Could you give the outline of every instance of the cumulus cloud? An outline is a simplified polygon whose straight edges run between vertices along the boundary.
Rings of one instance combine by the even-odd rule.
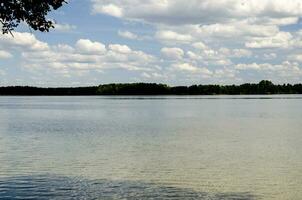
[[[113,16],[116,17],[122,17],[123,13],[123,12],[122,8],[118,6],[115,4],[104,4],[106,5],[99,4],[95,3],[97,4],[94,4],[93,8],[93,12],[96,13],[100,13]]]
[[[93,10],[97,13],[104,13],[109,15],[121,17],[122,16],[127,19],[141,20],[141,21],[153,23],[176,24],[204,24],[226,22],[237,19],[243,19],[252,17],[255,18],[263,18],[271,23],[275,22],[280,24],[279,20],[267,20],[270,19],[281,19],[283,23],[294,23],[297,17],[302,16],[302,6],[300,0],[291,0],[287,1],[279,0],[225,0],[221,1],[205,0],[202,1],[198,0],[182,1],[184,0],[147,0],[149,1],[141,0],[127,0],[123,1],[115,0],[92,0]]]
[[[138,0],[126,0],[122,2],[117,0],[93,0],[92,4],[94,8],[101,6],[113,4],[123,11],[119,17],[124,20],[147,23],[154,27],[156,31],[154,37],[158,42],[170,47],[161,47],[161,55],[163,59],[163,66],[167,61],[172,63],[172,69],[190,73],[196,72],[201,69],[195,66],[207,66],[207,68],[215,68],[212,71],[212,77],[227,77],[244,76],[244,71],[248,71],[261,72],[270,76],[283,77],[286,72],[296,77],[302,76],[299,71],[300,67],[296,62],[301,62],[301,58],[300,54],[295,52],[297,48],[302,48],[302,32],[283,29],[284,26],[291,25],[295,25],[299,23],[299,19],[302,15],[302,5],[300,0],[228,0],[218,1],[206,0],[202,1],[198,0],[191,0],[187,1],[177,0],[150,0],[146,1]],[[124,37],[133,38],[137,38],[135,36],[128,33]],[[268,62],[260,64],[260,60]],[[294,61],[289,63],[287,60]],[[101,10],[99,13],[105,13]],[[278,62],[282,64],[275,64]]]
[[[254,24],[253,22],[246,20],[238,20],[240,21],[235,21],[224,23],[219,23],[203,25],[191,25],[188,30],[190,30],[192,35],[195,35],[195,37],[201,36],[204,37],[215,37],[222,38],[243,37],[253,36],[256,37],[263,37],[270,36],[274,34],[278,33],[279,29],[276,25],[272,25]]]
[[[264,71],[268,71],[277,72],[282,75],[285,76],[295,75],[298,76],[302,74],[302,70],[300,69],[299,64],[294,62],[284,61],[283,63],[279,64],[262,63],[258,64],[259,63],[241,64],[237,64],[235,67],[235,69],[242,70],[249,70]]]
[[[192,46],[196,49],[203,50],[208,49],[208,46],[206,45],[202,42],[195,42],[197,43],[193,43]]]
[[[118,31],[118,35],[124,38],[128,39],[135,40],[139,38],[138,35],[135,34],[129,31]]]
[[[6,51],[2,50],[0,50],[0,59],[7,59],[13,57],[12,54]]]
[[[132,50],[126,45],[114,44],[110,44],[109,47],[109,49],[115,52],[123,54],[128,54],[132,52]]]
[[[301,67],[302,58],[299,51],[302,46],[302,30],[296,31],[299,21],[302,15],[302,5],[301,0],[222,0],[218,1],[208,0],[122,0],[92,0],[92,13],[112,16],[119,19],[123,24],[117,33],[122,39],[134,40],[130,42],[135,44],[135,48],[112,41],[105,44],[99,41],[93,41],[88,38],[81,39],[73,43],[51,45],[37,39],[34,35],[27,33],[14,33],[14,40],[9,36],[0,36],[0,58],[8,58],[20,52],[22,63],[30,69],[45,67],[59,71],[67,77],[71,70],[83,72],[89,70],[104,71],[108,69],[139,70],[139,76],[145,80],[180,80],[184,79],[198,81],[204,79],[220,82],[224,80],[242,80],[251,75],[253,79],[271,77],[281,80],[285,77],[291,80],[302,80]],[[148,37],[128,30],[139,30],[143,25],[148,27]],[[69,31],[75,28],[67,24],[62,24],[57,27],[59,31]],[[144,45],[149,45],[148,42],[152,42],[151,46],[143,46],[149,53],[135,49],[139,48],[138,41],[144,40]],[[129,24],[136,28],[127,30],[125,26]],[[286,26],[295,25],[294,29]]]
[[[231,63],[233,62],[229,59],[232,58],[248,57],[252,54],[250,51],[242,49],[230,49],[226,48],[214,49],[207,46],[201,45],[201,43],[196,43],[192,45],[196,46],[195,47],[195,50],[189,51],[186,54],[188,58],[192,61],[194,61],[204,64],[202,65],[215,66],[225,66],[233,64]]]
[[[288,59],[291,60],[296,61],[300,63],[302,63],[302,54],[291,54],[293,55],[288,55]]]
[[[126,20],[143,21],[154,25],[159,29],[155,35],[158,40],[164,42],[173,42],[188,43],[204,37],[217,37],[234,39],[235,36],[239,40],[251,39],[243,42],[247,48],[275,48],[284,45],[288,45],[285,40],[289,39],[288,33],[281,32],[278,27],[298,23],[299,18],[302,14],[302,5],[300,0],[291,0],[287,1],[279,0],[230,0],[218,1],[206,0],[202,1],[198,0],[191,0],[187,1],[177,0],[163,0],[157,1],[153,0],[147,1],[138,0],[134,1],[130,0],[122,1],[115,0],[111,1],[105,0],[92,0],[92,6],[96,13],[106,13],[113,16],[118,15],[114,12],[108,12],[98,8],[108,7],[124,11],[119,16]],[[133,36],[127,33],[128,37],[133,37]],[[247,37],[253,37],[252,39]]]
[[[292,34],[288,32],[280,32],[275,35],[270,37],[264,37],[252,38],[251,41],[246,42],[245,45],[246,47],[251,48],[287,48],[291,46],[291,42],[293,38]]]
[[[275,53],[265,53],[263,56],[264,59],[267,60],[272,60],[276,58],[277,58],[277,54]]]
[[[182,59],[184,55],[184,51],[182,49],[178,48],[170,48],[164,47],[166,48],[162,48],[161,51],[161,52],[164,56],[165,57],[169,59]]]
[[[72,31],[76,29],[76,26],[75,25],[65,24],[61,24],[57,23],[53,26],[55,26],[55,31],[64,32],[68,32]]]
[[[148,71],[152,70],[152,64],[157,59],[153,56],[140,51],[136,51],[125,45],[117,44],[110,44],[106,46],[102,43],[97,41],[92,41],[88,39],[80,39],[73,44],[75,45],[60,44],[54,45],[50,45],[37,39],[34,35],[27,33],[22,33],[14,32],[15,37],[13,37],[4,35],[0,36],[0,58],[8,58],[14,54],[19,53],[21,57],[22,66],[30,72],[47,71],[51,70],[52,72],[60,74],[63,76],[68,77],[70,72],[82,71],[83,73],[77,73],[80,75],[88,70],[102,71],[110,69],[118,69],[131,70]],[[1,49],[4,45],[4,44],[9,46],[10,51],[6,51]]]
[[[149,70],[144,68],[147,65],[153,62],[153,56],[146,54],[141,51],[135,51],[131,49],[126,45],[114,44],[110,44],[106,49],[106,46],[99,42],[95,42],[87,39],[80,39],[75,43],[74,47],[66,45],[59,45],[51,47],[48,51],[36,53],[28,52],[23,52],[22,56],[27,64],[26,65],[30,68],[40,68],[45,66],[54,69],[63,70],[61,69],[70,70],[103,70],[117,68],[125,69],[130,70]]]
[[[244,49],[231,49],[225,48],[221,48],[220,47],[219,52],[226,57],[233,58],[250,57],[252,54],[252,52],[248,50]]]
[[[260,72],[270,74],[275,73],[279,75],[283,73],[293,74],[295,72],[296,76],[300,76],[299,66],[300,58],[299,54],[293,54],[289,50],[302,45],[302,34],[282,30],[281,26],[296,24],[302,14],[301,3],[297,0],[282,1],[278,0],[230,0],[218,1],[206,0],[202,1],[196,0],[183,1],[179,0],[127,0],[123,1],[113,0],[92,0],[92,13],[97,14],[103,14],[135,22],[143,22],[149,24],[155,28],[154,38],[165,46],[159,47],[160,59],[139,50],[134,50],[126,45],[112,43],[107,45],[100,42],[87,39],[80,39],[72,45],[62,44],[51,46],[44,42],[38,40],[32,35],[25,34],[15,42],[5,39],[0,43],[9,43],[10,48],[29,49],[21,54],[26,66],[41,66],[42,61],[47,61],[46,66],[66,72],[71,69],[78,70],[103,70],[117,68],[131,70],[142,70],[142,76],[146,78],[167,77],[173,77],[171,71],[165,72],[168,68],[183,74],[187,73],[191,76],[201,73],[203,77],[222,78],[234,78],[246,71]],[[132,40],[142,40],[142,36],[129,31],[121,31],[117,32],[120,37]],[[255,55],[260,55],[261,59],[268,62],[278,58],[281,64],[264,63],[260,64]],[[68,30],[73,29],[66,24],[57,29]],[[282,56],[278,49],[282,49],[282,54],[287,53],[292,56]],[[281,59],[287,59],[292,62],[287,63]]]
[[[147,73],[149,72],[144,72],[141,74],[141,78],[142,77],[147,80],[149,81],[150,80],[156,80],[162,82],[164,81],[162,80],[168,80],[168,76],[165,74],[163,74],[155,72]]]
[[[160,41],[165,42],[169,42],[176,43],[174,42],[186,43],[191,42],[193,39],[194,38],[190,35],[186,34],[182,34],[172,31],[159,31],[155,34],[155,38],[156,38]]]
[[[176,70],[181,71],[187,72],[194,73],[206,76],[212,75],[213,73],[208,69],[204,67],[198,67],[189,63],[177,63],[172,65],[172,68]]]
[[[104,44],[97,42],[93,42],[88,39],[81,39],[76,42],[76,47],[80,52],[87,53],[96,53],[94,54],[103,53],[106,51],[106,48]]]
[[[0,40],[1,46],[12,49],[13,48],[18,49],[18,48],[30,50],[35,51],[41,51],[48,50],[49,48],[48,44],[44,42],[38,40],[34,35],[29,33],[13,32],[13,37],[10,35],[2,35],[0,38]]]

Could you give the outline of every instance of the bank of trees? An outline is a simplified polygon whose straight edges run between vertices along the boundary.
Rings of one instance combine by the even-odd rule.
[[[245,95],[268,94],[302,94],[302,84],[296,84],[294,85],[290,84],[276,85],[269,81],[264,80],[257,84],[248,83],[240,85],[202,85],[182,86],[178,86],[172,87],[164,84],[146,83],[138,83],[116,84],[106,84],[98,86],[90,87],[66,88],[48,88],[26,87],[0,87],[0,95],[224,95]]]
[[[68,88],[40,88],[36,87],[20,86],[15,86],[11,87],[0,87],[0,95],[25,95],[36,96],[41,95],[50,96],[59,95],[57,96],[85,95],[96,95],[96,92],[98,87],[88,87]]]
[[[136,83],[132,84],[113,84],[101,85],[98,87],[97,94],[104,95],[161,95],[220,95],[224,94],[229,95],[240,95],[248,94],[246,95],[267,94],[302,94],[302,84],[297,84],[293,85],[289,84],[279,85],[274,85],[271,81],[264,80],[257,84],[248,83],[240,85],[201,85],[183,86],[179,86],[171,87],[167,85],[161,84]]]

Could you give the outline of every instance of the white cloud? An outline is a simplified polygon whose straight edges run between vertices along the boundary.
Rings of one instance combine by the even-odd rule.
[[[114,4],[108,4],[104,5],[100,4],[94,4],[93,8],[93,12],[96,13],[100,13],[113,16],[116,17],[122,17],[123,13],[123,9],[120,7]]]
[[[123,38],[125,38],[131,40],[143,41],[144,40],[151,40],[153,39],[152,36],[146,35],[139,35],[129,31],[120,31],[119,29],[118,34],[119,36]]]
[[[252,52],[248,50],[244,49],[231,49],[225,48],[221,48],[220,47],[219,52],[226,57],[233,58],[250,57],[252,54]]]
[[[3,35],[0,36],[0,44],[1,44],[0,48],[3,47],[9,48],[12,49],[12,48],[19,49],[17,48],[25,49],[33,51],[44,51],[49,49],[49,47],[47,43],[39,41],[33,34],[28,33],[24,32],[25,33],[17,32],[13,32],[13,37],[10,35],[9,34]]]
[[[256,80],[270,79],[274,82],[278,83],[299,82],[302,80],[302,70],[298,63],[294,62],[285,61],[279,64],[263,63],[238,64],[235,68],[239,71],[239,76],[250,76],[256,78]],[[248,73],[244,73],[245,71],[249,71]]]
[[[220,79],[226,79],[224,78],[231,79],[232,81],[236,81],[233,79],[237,77],[236,76],[237,72],[233,69],[224,67],[225,68],[220,69],[216,69],[214,72],[214,77]],[[233,83],[234,85],[234,82]]]
[[[292,54],[294,55],[290,55],[289,54],[288,59],[295,61],[299,61],[298,62],[302,63],[302,54]]]
[[[172,69],[180,71],[182,71],[196,74],[200,74],[205,76],[209,76],[213,74],[210,70],[204,67],[198,67],[193,65],[189,63],[177,63],[172,65]]]
[[[279,32],[279,33],[271,37],[266,37],[252,38],[251,41],[249,41],[245,43],[246,47],[251,48],[286,48],[290,47],[291,43],[291,41],[293,38],[292,34],[288,32]]]
[[[201,60],[202,58],[202,56],[198,55],[195,53],[191,51],[189,51],[185,54],[187,55],[189,59],[194,60]]]
[[[72,31],[76,29],[76,26],[75,25],[65,24],[58,24],[58,23],[54,25],[55,27],[55,31],[64,32],[68,32]]]
[[[184,51],[182,49],[178,48],[170,48],[164,47],[166,48],[162,48],[161,51],[161,52],[166,58],[171,59],[182,59],[184,55]]]
[[[286,1],[280,0],[225,0],[221,1],[203,0],[191,0],[187,1],[177,0],[127,0],[123,1],[115,0],[92,0],[92,6],[94,10],[101,7],[107,6],[116,8],[123,11],[119,16],[126,20],[141,21],[154,25],[157,29],[155,36],[160,42],[171,44],[191,44],[196,41],[207,40],[211,42],[215,42],[214,38],[220,38],[217,40],[223,40],[228,39],[249,48],[259,49],[262,48],[285,48],[298,43],[291,41],[290,33],[280,31],[280,26],[293,24],[297,24],[299,19],[302,15],[302,8],[300,0],[290,0]],[[124,36],[130,38],[137,38],[130,33],[124,33]],[[104,13],[101,8],[100,13]],[[110,15],[115,16],[114,12]]]
[[[92,6],[96,13],[105,13],[103,9],[96,9],[110,4],[119,9],[118,16],[123,20],[130,21],[135,23],[140,22],[147,23],[155,29],[155,33],[154,38],[167,47],[161,47],[162,58],[160,65],[164,67],[168,64],[173,64],[175,69],[191,74],[198,71],[199,67],[195,66],[205,66],[211,70],[212,74],[212,78],[222,78],[231,77],[235,80],[243,79],[248,74],[244,74],[244,70],[262,72],[263,75],[281,77],[281,74],[292,74],[300,67],[293,62],[290,63],[295,67],[290,67],[285,64],[287,59],[291,61],[301,62],[299,53],[296,48],[302,48],[302,31],[295,32],[287,29],[283,29],[283,26],[292,25],[297,25],[302,14],[302,5],[301,0],[224,0],[217,1],[209,0],[190,0],[186,1],[180,0],[92,0]],[[119,35],[129,39],[137,39],[137,35],[130,32],[124,32]],[[113,12],[105,12],[109,15],[116,16]],[[257,64],[265,59],[268,63]],[[273,64],[268,62],[279,62],[283,64]]]
[[[87,53],[96,53],[94,54],[103,53],[106,51],[106,48],[104,44],[97,42],[93,42],[88,39],[81,39],[76,42],[76,47],[80,52]]]
[[[254,18],[249,18],[249,21],[253,23],[254,24],[272,25],[278,25],[278,26],[282,25],[282,26],[295,24],[298,23],[299,19],[299,17],[298,16],[294,17],[288,16],[290,17],[285,17],[273,18],[261,16],[260,17]]]
[[[196,42],[198,43],[193,43],[192,46],[197,49],[203,50],[208,49],[208,46],[206,45],[202,42]]]
[[[129,31],[118,31],[118,35],[124,38],[128,39],[135,40],[139,38],[138,35],[135,34]]]
[[[173,64],[172,67],[177,70],[184,71],[194,72],[198,72],[199,70],[199,68],[188,63],[176,63],[178,64]]]
[[[109,44],[109,49],[115,52],[123,54],[128,54],[132,52],[132,51],[127,45],[111,44],[110,46]]]
[[[263,72],[268,71],[276,73],[278,73],[274,75],[283,76],[300,76],[302,75],[302,71],[298,63],[286,61],[282,62],[284,63],[278,64],[263,63],[259,64],[258,63],[244,64],[237,64],[235,67],[235,69],[242,70],[252,70],[259,71]]]
[[[275,53],[265,53],[264,55],[263,53],[263,58],[266,60],[272,60],[276,58],[277,58],[277,54]]]
[[[159,31],[155,34],[155,38],[156,38],[160,41],[166,42],[170,43],[169,42],[175,43],[173,42],[187,43],[192,41],[193,40],[192,36],[191,36],[187,34],[182,34],[172,31]]]
[[[72,46],[61,44],[50,46],[48,50],[39,52],[29,51],[21,51],[24,66],[27,70],[35,72],[41,70],[47,71],[50,70],[53,72],[58,73],[66,77],[77,71],[82,71],[84,72],[92,70],[98,71],[102,71],[110,69],[120,69],[142,71],[153,71],[152,67],[156,59],[152,56],[141,51],[135,51],[125,45],[115,44],[109,44],[107,48],[104,44],[86,39],[80,39]],[[77,76],[83,74],[78,72]]]
[[[162,74],[155,72],[150,73],[144,72],[141,74],[142,77],[149,80],[149,79],[153,80],[157,80],[158,81],[163,82],[163,80],[167,80],[168,78],[168,76],[164,74]]]
[[[256,63],[251,63],[253,64],[237,64],[235,67],[235,69],[242,70],[251,70],[249,69],[254,70],[260,70],[267,66],[271,67],[271,65],[270,64],[260,65]]]
[[[197,23],[197,16],[201,13],[195,13],[192,7],[192,13],[183,13],[192,15],[193,21],[180,17],[180,21],[173,21],[169,13],[163,13],[164,19],[150,19],[143,11],[140,15],[147,18],[139,18],[129,14],[131,9],[136,9],[132,2],[140,2],[140,0],[124,0],[125,5],[117,1],[102,0],[103,4],[99,4],[101,1],[95,0],[101,8],[103,14],[107,14],[130,20],[150,22],[155,30],[154,36],[162,45],[151,50],[156,54],[160,54],[159,58],[139,50],[135,50],[129,46],[121,44],[106,44],[88,39],[81,39],[70,45],[62,43],[55,45],[51,45],[39,40],[33,34],[14,32],[14,38],[8,35],[0,36],[0,58],[9,58],[9,54],[21,53],[20,63],[27,71],[46,73],[51,72],[60,74],[65,77],[83,76],[90,72],[105,72],[112,69],[135,71],[130,73],[146,80],[178,82],[185,80],[189,83],[193,81],[197,83],[204,78],[208,81],[221,82],[227,80],[234,81],[243,80],[250,75],[255,79],[259,77],[275,77],[275,80],[302,80],[302,74],[300,66],[302,59],[297,47],[302,47],[302,31],[292,32],[281,31],[280,26],[298,22],[295,14],[286,13],[282,17],[278,14],[265,16],[258,14],[254,16],[250,15],[251,10],[240,14],[242,17],[227,15],[229,11],[221,6],[222,13],[215,13],[221,17],[215,16],[206,23],[207,19],[202,19]],[[167,0],[161,0],[155,1],[150,0],[142,2],[146,7],[151,6],[166,10],[168,5],[174,2]],[[144,37],[129,31],[118,31],[119,36],[133,40],[144,40]],[[204,6],[203,2],[192,0],[186,3],[194,7],[199,4]],[[221,3],[212,1],[212,10],[216,9],[214,5]],[[182,4],[181,0],[175,0],[175,4]],[[259,62],[264,60],[266,63]]]
[[[75,49],[71,46],[66,44],[59,44],[54,46],[53,47],[53,48],[56,52],[56,50],[65,52],[66,53],[74,53]]]
[[[252,17],[255,18],[276,19],[280,19],[289,23],[293,23],[293,19],[289,20],[291,18],[300,17],[302,14],[302,6],[300,0],[290,0],[286,1],[280,0],[223,0],[219,1],[207,0],[199,1],[201,0],[192,0],[188,1],[178,0],[126,0],[122,1],[118,0],[92,0],[94,13],[105,13],[114,16],[122,16],[127,19],[138,20],[151,23],[176,24],[203,24],[225,22],[231,21],[237,19],[243,19]]]
[[[218,37],[223,38],[244,37],[250,36],[259,37],[263,37],[278,33],[279,30],[277,26],[273,25],[264,25],[254,24],[248,21],[242,20],[244,21],[240,20],[239,21],[235,21],[224,23],[219,23],[203,25],[201,26],[197,25],[193,25],[190,27],[191,31],[195,36],[196,37],[201,37],[199,36],[206,37]]]
[[[212,66],[214,65],[223,66],[231,65],[232,63],[233,62],[229,59],[232,58],[237,58],[251,55],[251,52],[241,49],[235,49],[221,48],[217,50],[211,48],[207,46],[203,47],[203,45],[199,44],[200,45],[195,44],[195,49],[195,51],[188,51],[186,54],[190,60],[199,62],[203,64],[203,65]],[[200,47],[198,48],[196,48],[196,47]]]
[[[12,55],[12,54],[6,51],[2,50],[0,50],[0,59],[6,59],[14,57]]]

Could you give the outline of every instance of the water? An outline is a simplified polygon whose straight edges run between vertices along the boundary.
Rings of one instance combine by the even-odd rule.
[[[298,200],[302,198],[302,96],[199,96],[169,97],[164,96],[144,97],[0,97],[0,199],[207,199],[267,199]]]

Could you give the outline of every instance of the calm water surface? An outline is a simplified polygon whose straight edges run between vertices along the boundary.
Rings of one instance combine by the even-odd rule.
[[[298,200],[302,199],[302,96],[214,96],[208,97],[196,96],[174,97],[157,96],[153,97],[0,97],[0,199],[207,199],[265,199]]]

